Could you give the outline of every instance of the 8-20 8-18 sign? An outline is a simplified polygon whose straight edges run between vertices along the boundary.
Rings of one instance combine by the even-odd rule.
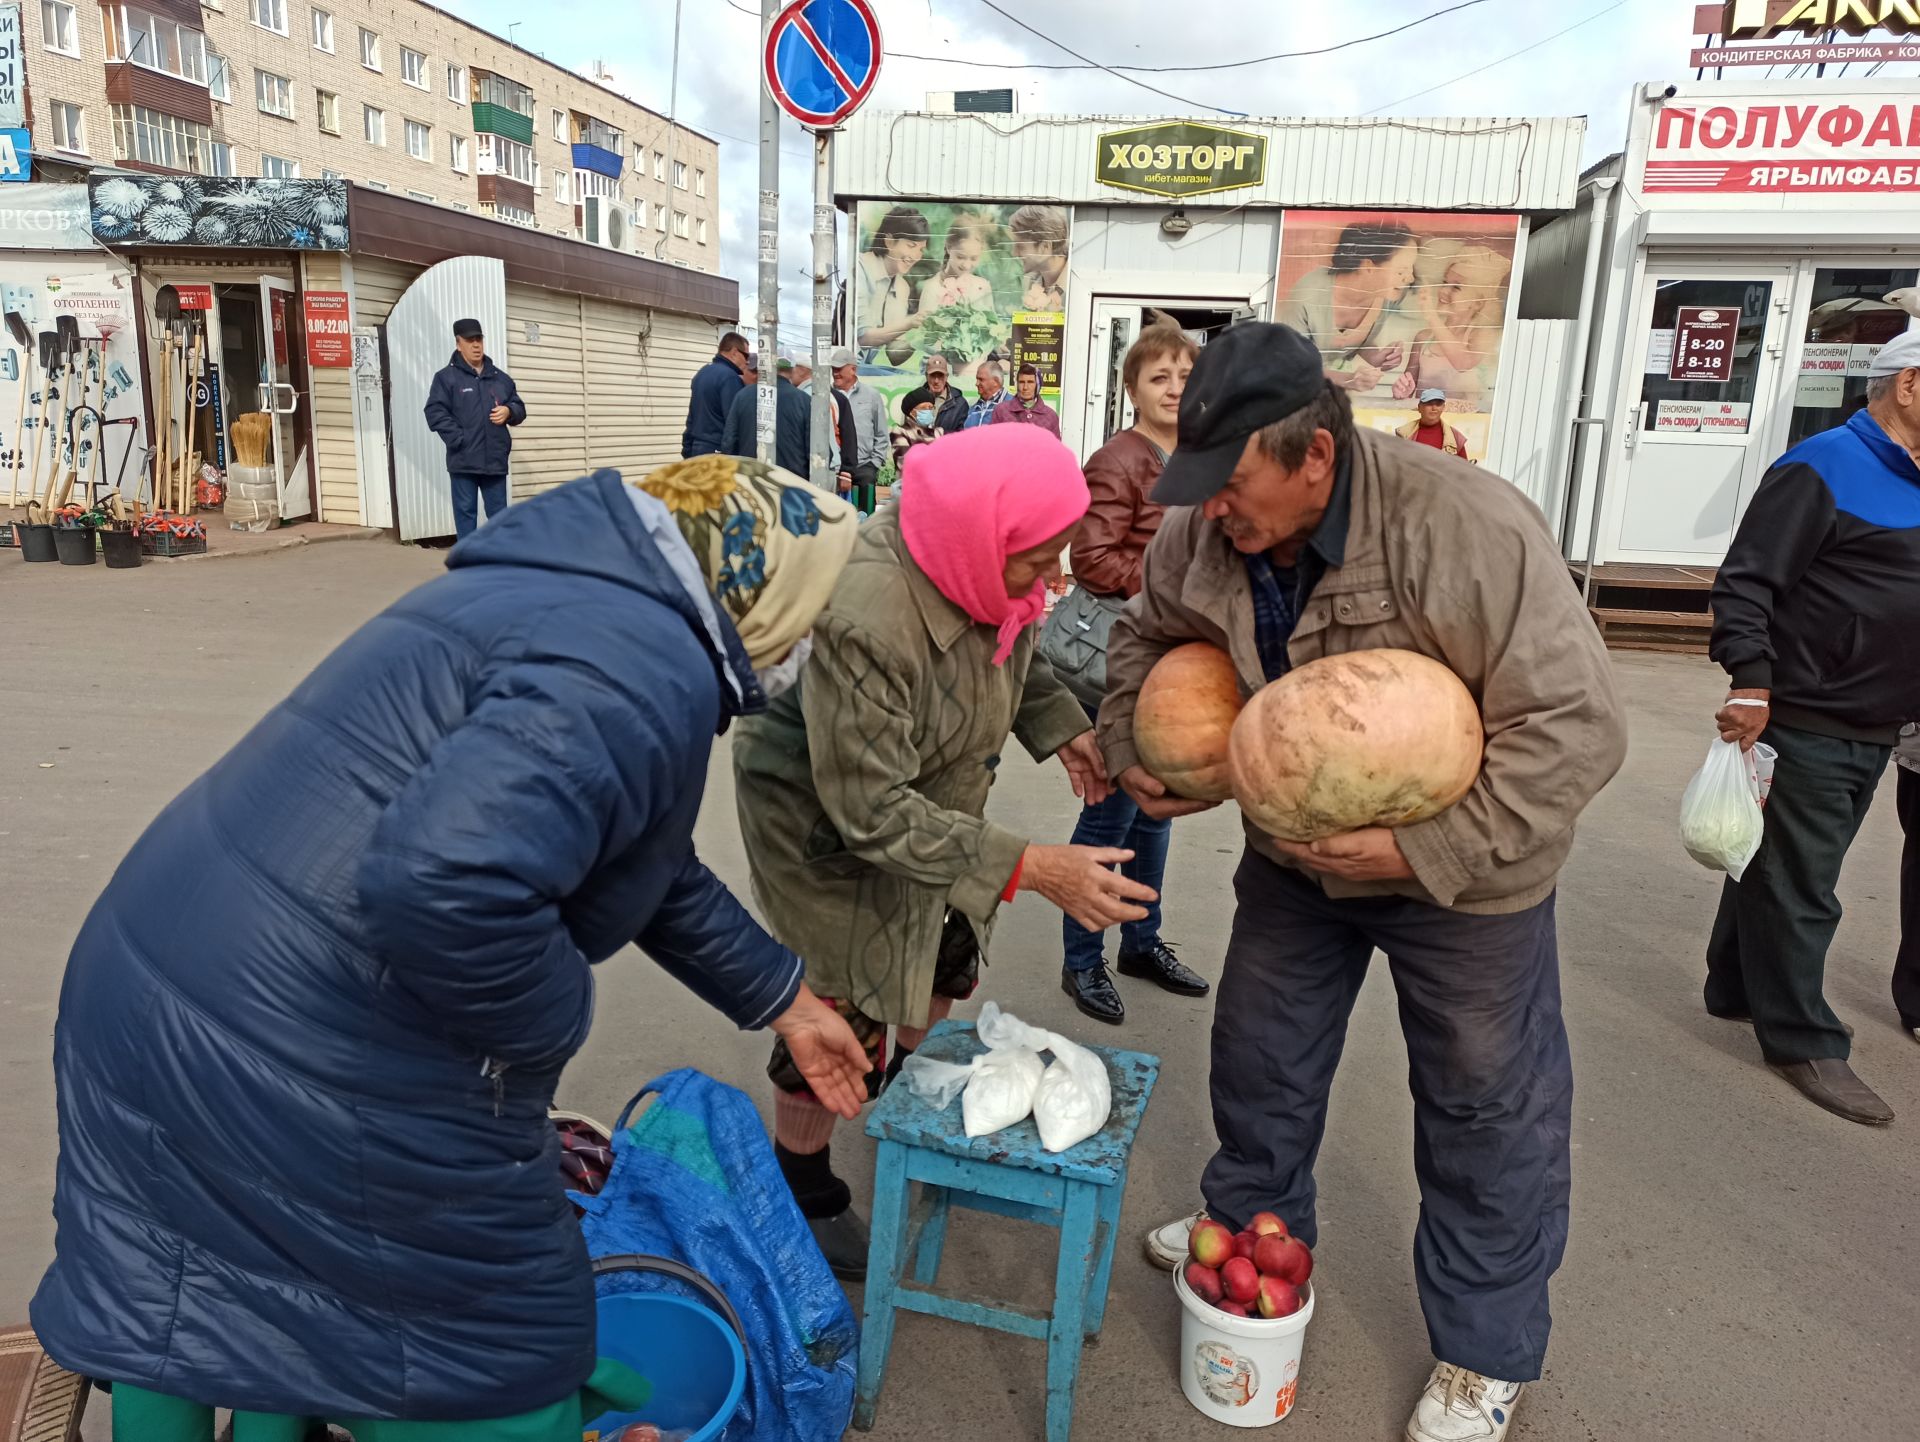
[[[1726,384],[1732,378],[1735,341],[1741,316],[1739,309],[1723,307],[1681,307],[1676,310],[1675,342],[1668,375],[1671,380]]]

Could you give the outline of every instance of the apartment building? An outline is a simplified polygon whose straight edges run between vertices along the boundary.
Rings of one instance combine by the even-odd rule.
[[[599,79],[583,77],[419,0],[142,0],[137,5],[90,0],[24,0],[21,9],[35,154],[80,165],[219,176],[338,179],[703,271],[719,272],[718,142],[625,98]]]

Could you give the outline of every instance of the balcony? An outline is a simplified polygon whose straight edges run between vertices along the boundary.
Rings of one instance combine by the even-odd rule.
[[[520,114],[497,103],[476,100],[472,106],[473,127],[476,133],[498,135],[530,146],[533,140],[533,121],[530,116]]]
[[[484,205],[506,206],[529,212],[536,209],[536,195],[531,185],[498,174],[478,176],[477,181],[478,200]]]
[[[591,143],[576,141],[571,146],[573,167],[618,181],[622,173],[623,157],[617,150],[610,150]]]
[[[107,100],[112,104],[135,105],[209,126],[213,118],[211,98],[206,86],[127,62],[108,62],[105,67]]]

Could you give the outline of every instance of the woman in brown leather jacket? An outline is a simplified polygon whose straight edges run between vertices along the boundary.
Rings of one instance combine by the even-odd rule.
[[[1136,412],[1134,426],[1115,435],[1084,464],[1092,504],[1070,548],[1074,582],[1099,595],[1129,599],[1140,590],[1143,555],[1165,512],[1148,497],[1176,441],[1179,402],[1198,349],[1176,326],[1158,324],[1146,328],[1124,358],[1123,380]],[[1124,875],[1159,892],[1169,844],[1171,822],[1146,817],[1127,794],[1118,792],[1099,804],[1085,806],[1073,836],[1073,844],[1130,848],[1135,858],[1121,868]],[[1105,964],[1104,932],[1090,932],[1069,917],[1063,918],[1063,990],[1093,1019],[1118,1024],[1126,1011]],[[1120,974],[1148,979],[1181,996],[1205,995],[1210,984],[1177,959],[1159,934],[1160,909],[1157,901],[1145,904],[1145,919],[1123,923],[1117,965]]]

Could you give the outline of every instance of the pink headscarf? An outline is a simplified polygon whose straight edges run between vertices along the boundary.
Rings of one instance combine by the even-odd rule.
[[[901,531],[909,553],[938,589],[977,623],[998,626],[999,642],[992,662],[1005,664],[1021,632],[1044,615],[1046,587],[1039,581],[1028,594],[1015,600],[1006,594],[1004,572],[1008,559],[1067,531],[1085,515],[1090,502],[1088,487],[1073,455],[1062,442],[1034,426],[993,425],[955,432],[906,452],[900,504]]]

